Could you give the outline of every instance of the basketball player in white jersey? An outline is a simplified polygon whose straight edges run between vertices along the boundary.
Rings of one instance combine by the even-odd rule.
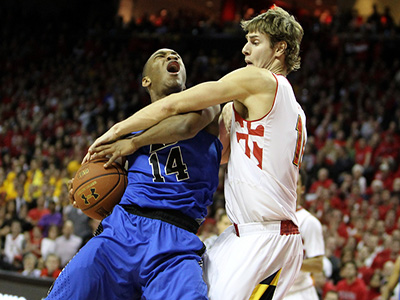
[[[241,22],[246,33],[247,42],[242,50],[247,66],[233,71],[217,81],[203,83],[179,93],[170,95],[146,107],[124,121],[117,123],[91,145],[87,155],[104,154],[107,144],[131,132],[146,129],[169,116],[228,102],[233,101],[233,105],[226,106],[225,116],[231,110],[230,121],[222,118],[220,138],[224,145],[224,162],[228,160],[225,188],[226,207],[227,213],[233,225],[219,236],[215,244],[204,258],[204,277],[209,287],[209,296],[210,300],[281,299],[290,288],[299,272],[302,262],[303,249],[296,216],[296,186],[299,169],[306,141],[305,114],[297,102],[292,88],[285,75],[300,68],[299,50],[303,32],[301,25],[283,9],[274,6],[266,12],[248,21]],[[121,153],[127,153],[130,149],[120,149],[111,156],[110,160],[115,159]]]
[[[325,250],[322,226],[319,220],[308,211],[302,207],[303,197],[305,191],[305,187],[304,183],[306,179],[304,172],[300,172],[297,187],[297,205],[296,214],[299,224],[301,236],[303,240],[304,256],[301,270],[295,282],[285,297],[284,300],[319,300],[317,292],[315,288],[311,273],[318,273],[323,272],[323,257],[325,253]]]

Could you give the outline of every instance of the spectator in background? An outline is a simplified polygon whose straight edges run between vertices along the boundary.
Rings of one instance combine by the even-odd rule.
[[[357,266],[355,262],[350,260],[345,263],[344,264],[341,269],[341,276],[343,279],[338,282],[336,286],[336,289],[339,295],[339,300],[367,300],[367,288],[363,280],[357,277]]]
[[[55,253],[60,259],[61,267],[64,267],[69,261],[77,252],[80,248],[82,243],[82,238],[74,234],[74,223],[70,220],[66,220],[62,228],[62,235],[56,238],[55,243]]]
[[[366,298],[368,300],[380,300],[381,292],[380,292],[382,281],[382,276],[380,272],[381,271],[378,271],[374,272],[367,286],[367,290],[368,294]]]
[[[21,274],[25,276],[34,277],[40,277],[41,271],[42,270],[37,269],[37,264],[38,260],[35,254],[31,253],[28,253],[24,255],[23,262],[23,270]]]
[[[333,183],[333,181],[330,177],[329,179],[329,172],[327,168],[320,168],[318,172],[318,179],[314,182],[312,184],[309,190],[309,193],[316,193],[321,187],[327,189],[329,189]]]
[[[49,213],[42,216],[39,220],[37,224],[42,230],[43,235],[45,238],[48,234],[49,227],[52,225],[55,225],[61,228],[63,224],[63,218],[61,213],[56,210],[56,204],[54,201],[50,200],[48,203],[48,207]]]
[[[371,163],[372,155],[372,148],[371,146],[367,144],[367,140],[363,137],[360,137],[355,144],[355,163],[361,165],[364,169],[369,175],[372,171]]]
[[[45,261],[45,266],[42,270],[40,276],[43,277],[50,277],[54,279],[56,279],[61,272],[61,261],[59,256],[53,253],[48,255]]]
[[[46,260],[47,256],[51,253],[55,253],[56,245],[56,238],[58,237],[59,231],[59,227],[56,225],[51,225],[48,231],[48,236],[43,238],[41,244],[40,251],[41,249],[41,256],[43,260]]]
[[[50,210],[45,207],[45,197],[44,195],[40,195],[36,200],[36,207],[32,208],[28,211],[28,219],[33,225],[37,225],[40,219],[45,215],[50,213]]]
[[[322,299],[325,300],[340,300],[338,292],[334,290],[328,290],[324,298]]]
[[[18,213],[17,218],[21,223],[22,229],[23,232],[32,230],[33,226],[30,222],[29,219],[30,219],[28,216],[28,205],[27,203],[23,203],[20,208]]]
[[[325,297],[328,293],[328,292],[336,289],[335,285],[331,279],[324,274],[325,273],[319,272],[321,273],[317,273],[313,274],[313,277],[316,290],[318,294],[319,299],[325,299]]]
[[[31,231],[25,231],[25,242],[24,253],[27,253],[26,252],[35,254],[37,258],[41,258],[41,248],[40,250],[42,240],[43,238],[41,229],[37,226],[34,226]]]
[[[359,164],[355,164],[352,168],[353,181],[359,188],[361,195],[365,195],[367,187],[367,181],[365,177],[363,176],[364,168],[364,167]]]
[[[17,220],[13,220],[10,229],[10,233],[6,237],[4,248],[5,262],[9,264],[10,269],[14,269],[18,270],[21,266],[25,240],[22,230],[20,222]]]
[[[8,202],[7,200],[5,207],[6,207],[5,214],[6,219],[11,221],[17,218],[17,213],[15,200],[9,200]]]
[[[92,235],[93,231],[90,225],[90,218],[79,209],[70,204],[68,199],[68,204],[63,209],[64,220],[71,220],[74,224],[74,234],[81,237],[82,238],[84,238],[89,235]]]

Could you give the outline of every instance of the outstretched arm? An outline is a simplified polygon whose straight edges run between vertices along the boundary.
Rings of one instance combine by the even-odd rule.
[[[146,129],[156,124],[162,120],[170,116],[193,111],[196,111],[233,100],[243,101],[250,94],[255,95],[254,90],[259,89],[261,85],[256,81],[260,78],[260,73],[255,71],[256,67],[246,67],[232,72],[222,78],[218,81],[212,81],[200,84],[181,92],[170,95],[143,108],[127,119],[116,124],[108,131],[103,135],[97,139],[89,149],[91,153],[94,147],[116,140],[120,137],[132,132]]]
[[[84,161],[100,157],[110,156],[108,161],[105,165],[106,168],[116,159],[133,153],[142,146],[153,144],[165,144],[187,139],[194,137],[199,131],[203,129],[213,121],[220,112],[220,106],[214,106],[200,111],[173,116],[163,120],[154,126],[143,132],[130,138],[118,140],[110,144],[107,144],[94,147],[92,155],[85,157]]]

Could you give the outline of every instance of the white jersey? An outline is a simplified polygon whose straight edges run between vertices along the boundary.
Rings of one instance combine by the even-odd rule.
[[[291,220],[298,225],[295,214],[296,206],[296,187],[299,167],[306,142],[306,120],[304,112],[296,100],[293,90],[286,77],[273,74],[277,81],[277,89],[273,105],[269,113],[260,119],[249,121],[244,120],[233,107],[233,114],[230,133],[230,144],[231,150],[225,178],[225,193],[227,214],[232,222],[238,224],[267,221]]]
[[[320,256],[323,256],[325,253],[325,248],[323,234],[322,230],[322,226],[319,220],[309,212],[303,208],[299,208],[296,213],[297,219],[299,223],[300,232],[303,242],[304,255],[304,259]],[[289,291],[289,295],[306,289],[314,286],[313,281],[309,272],[300,271],[300,272],[294,284]],[[304,299],[299,297],[296,299]]]

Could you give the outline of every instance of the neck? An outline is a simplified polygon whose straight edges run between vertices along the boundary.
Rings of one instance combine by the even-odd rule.
[[[275,74],[279,74],[285,76],[287,75],[287,68],[286,68],[284,63],[279,59],[275,59],[272,63],[268,68],[271,72]]]
[[[155,102],[171,94],[176,93],[182,91],[182,89],[177,89],[175,90],[161,91],[149,90],[150,98],[151,98],[151,102]]]
[[[355,282],[356,278],[357,277],[350,277],[352,278],[347,278],[346,280],[348,284],[351,284]]]
[[[284,76],[288,75],[287,74],[286,68],[284,68],[280,65],[276,66],[273,66],[270,70],[271,72],[275,74],[279,74]]]

